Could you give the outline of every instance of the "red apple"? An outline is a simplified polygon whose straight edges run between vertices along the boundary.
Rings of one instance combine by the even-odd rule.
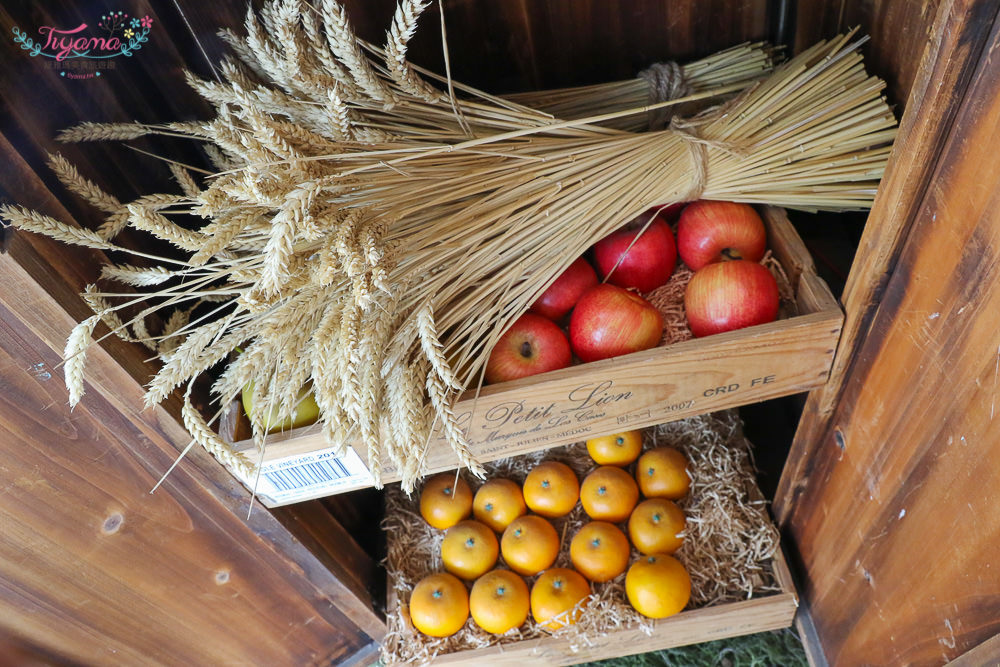
[[[555,321],[565,316],[573,307],[584,292],[598,283],[597,275],[589,263],[583,258],[578,258],[546,289],[530,308],[529,312],[538,314]]]
[[[539,315],[527,313],[519,318],[500,338],[491,353],[485,369],[485,378],[488,383],[504,382],[569,366],[572,360],[571,350],[566,336],[560,328],[550,320]]]
[[[688,324],[694,336],[700,337],[773,321],[777,316],[779,305],[779,295],[777,282],[768,270],[758,263],[745,260],[735,260],[710,264],[695,273],[686,289],[684,302]]]
[[[649,211],[636,219],[637,227],[620,230],[609,235],[594,245],[594,259],[599,273],[610,284],[633,289],[646,293],[666,283],[674,271],[677,255],[676,246],[670,226],[659,214],[633,244],[633,241],[653,212]]]
[[[766,251],[766,232],[762,219],[752,207],[742,203],[700,200],[692,203],[685,207],[680,216],[677,229],[677,244],[680,257],[695,272],[708,264],[731,259],[744,259],[758,263]]]
[[[570,322],[570,339],[573,351],[584,363],[617,356],[655,347],[661,341],[664,325],[663,316],[653,305],[635,293],[614,285],[600,284],[590,289],[581,297],[573,311]]]

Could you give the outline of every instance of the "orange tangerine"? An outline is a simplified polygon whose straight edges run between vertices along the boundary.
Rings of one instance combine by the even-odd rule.
[[[449,528],[470,515],[472,507],[473,496],[469,485],[460,477],[456,478],[453,473],[442,473],[431,478],[425,484],[420,496],[420,511],[422,516],[431,526],[443,530]]]
[[[513,571],[526,576],[533,575],[551,566],[559,554],[560,539],[554,527],[544,518],[533,515],[525,515],[513,521],[505,530],[501,539],[501,551],[505,562]]]
[[[441,555],[445,568],[453,574],[467,580],[473,580],[492,569],[498,559],[499,547],[495,533],[486,525],[474,520],[465,520],[448,529],[441,545]]]
[[[470,595],[469,604],[472,617],[476,624],[485,631],[495,634],[502,634],[514,628],[519,627],[526,621],[530,607],[528,586],[521,577],[508,570],[496,569],[485,574],[474,582]]]
[[[590,594],[590,586],[584,577],[574,570],[563,568],[553,568],[542,573],[531,588],[530,599],[531,613],[536,622],[552,630],[556,630],[566,625],[575,624],[587,603],[576,606]]]
[[[587,451],[597,465],[611,465],[623,467],[633,462],[640,454],[642,446],[642,432],[638,430],[633,430],[586,440]]]
[[[602,466],[589,473],[581,485],[580,500],[586,513],[593,519],[618,523],[627,520],[638,500],[639,490],[631,475],[621,468],[613,466]]]
[[[409,606],[409,614],[414,626],[422,633],[434,637],[445,637],[456,633],[463,627],[469,615],[469,599],[465,585],[456,577],[447,573],[431,574],[418,582],[412,591]]]
[[[664,554],[655,554],[642,557],[629,568],[625,581],[626,594],[630,604],[640,613],[651,618],[663,618],[681,611],[686,605],[690,597],[691,585],[690,576],[682,564],[672,556]]]
[[[476,492],[473,503],[473,513],[475,518],[489,526],[494,531],[502,533],[507,526],[515,519],[525,514],[527,510],[520,486],[512,480],[503,478],[496,478],[486,482]]]
[[[685,529],[686,523],[684,512],[673,501],[662,498],[653,498],[642,501],[634,510],[628,521],[628,530],[631,541],[638,551],[647,555],[660,553],[665,554],[672,554],[683,544],[683,537],[678,535]]]
[[[687,460],[681,452],[671,447],[659,447],[645,452],[639,459],[636,468],[636,479],[644,497],[659,497],[675,500],[685,497],[690,487],[690,476],[687,470]]]
[[[582,527],[573,538],[570,545],[570,555],[574,568],[592,582],[603,582],[611,580],[623,573],[627,569],[630,553],[630,545],[624,533],[615,525],[602,521],[593,521]]]
[[[571,511],[579,498],[580,487],[576,475],[570,467],[562,463],[554,461],[547,461],[540,464],[530,471],[525,480],[523,487],[523,495],[528,508],[540,515],[551,518],[565,515]]]

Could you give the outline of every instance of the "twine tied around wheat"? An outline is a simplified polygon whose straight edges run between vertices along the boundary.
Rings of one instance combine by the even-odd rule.
[[[653,64],[648,68],[639,72],[637,77],[646,81],[649,86],[649,104],[653,105],[663,102],[686,97],[693,92],[692,87],[685,77],[683,67],[675,61],[668,61]],[[663,129],[674,113],[673,109],[666,107],[661,107],[648,112],[649,131],[653,131]]]
[[[649,89],[649,104],[656,107],[647,112],[649,131],[658,131],[667,127],[685,141],[689,150],[692,168],[689,188],[682,198],[686,201],[692,201],[700,198],[706,187],[708,175],[708,156],[706,145],[729,148],[720,142],[711,142],[697,136],[696,122],[683,120],[675,114],[677,110],[668,106],[655,106],[663,102],[685,98],[693,93],[692,87],[685,77],[683,67],[675,61],[657,62],[638,73],[637,77],[647,82]]]

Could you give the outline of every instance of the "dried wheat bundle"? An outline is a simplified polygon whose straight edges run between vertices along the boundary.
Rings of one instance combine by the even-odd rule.
[[[147,388],[147,403],[154,404],[185,384],[185,422],[195,440],[246,475],[255,463],[229,450],[190,404],[190,386],[199,375],[226,364],[212,386],[219,405],[225,405],[252,383],[254,436],[263,449],[263,416],[276,409],[275,421],[292,414],[303,386],[313,387],[327,441],[342,448],[355,439],[365,440],[376,481],[385,459],[398,467],[408,489],[419,476],[432,430],[444,432],[462,463],[479,472],[451,406],[460,391],[478,386],[487,354],[500,334],[568,264],[598,239],[653,205],[703,198],[769,203],[804,209],[843,209],[869,206],[886,161],[895,121],[880,95],[883,82],[867,77],[850,36],[818,44],[733,100],[688,120],[674,119],[669,130],[639,134],[594,125],[628,113],[624,111],[568,122],[446,80],[440,88],[405,60],[406,45],[425,2],[402,0],[383,49],[357,41],[339,4],[326,0],[313,9],[300,0],[278,0],[247,16],[245,38],[225,33],[237,56],[221,63],[222,82],[189,81],[217,110],[213,120],[159,125],[133,123],[72,128],[63,137],[72,140],[132,138],[149,132],[196,139],[220,171],[199,181],[182,165],[171,165],[182,194],[153,194],[125,204],[102,192],[56,155],[51,165],[70,188],[109,214],[97,232],[79,229],[19,207],[0,207],[0,216],[19,227],[72,243],[140,256],[146,266],[107,266],[103,277],[130,285],[133,291],[90,288],[87,297],[113,332],[147,343],[165,363]],[[74,402],[82,395],[83,355],[97,320],[90,318],[73,331],[66,353],[66,375]],[[155,257],[116,245],[113,238],[128,225],[170,242],[186,260]],[[659,108],[737,91],[736,83],[655,106]],[[146,317],[162,315],[163,329],[150,333]],[[118,314],[134,306],[143,308],[126,322]]]
[[[765,41],[738,45],[694,62],[682,65],[675,62],[657,63],[642,71],[633,79],[614,82],[542,91],[532,91],[506,95],[506,99],[525,106],[541,110],[565,120],[577,119],[625,110],[687,96],[721,86],[740,84],[748,85],[770,74],[774,66],[777,51]],[[642,131],[648,129],[662,129],[669,119],[669,109],[660,109],[645,116],[632,114],[607,121],[603,125],[629,131]]]

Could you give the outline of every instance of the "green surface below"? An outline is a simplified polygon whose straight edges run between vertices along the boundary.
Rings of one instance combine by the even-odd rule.
[[[799,667],[808,665],[803,646],[797,634],[791,629],[786,629],[737,637],[653,652],[587,663],[591,667]]]

